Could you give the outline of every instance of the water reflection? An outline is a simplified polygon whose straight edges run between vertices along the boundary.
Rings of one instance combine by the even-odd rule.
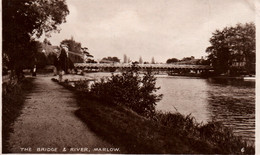
[[[161,88],[158,92],[158,93],[163,94],[163,98],[157,105],[157,110],[176,112],[176,110],[181,113],[186,115],[191,114],[195,117],[196,121],[201,122],[207,122],[210,117],[210,114],[208,110],[207,97],[208,86],[204,79],[195,78],[181,77],[172,77],[168,76],[163,78],[162,77],[158,78],[157,79],[157,86],[160,86]]]
[[[255,82],[251,81],[234,80],[216,79],[210,79],[206,81],[211,88],[208,91],[208,97],[209,109],[211,112],[211,118],[218,121],[222,121],[224,124],[233,128],[235,133],[241,136],[245,139],[252,141],[254,141],[255,125]]]
[[[164,95],[162,100],[157,104],[157,110],[176,112],[176,109],[181,113],[186,115],[191,113],[195,117],[198,122],[203,122],[205,123],[211,120],[222,121],[225,125],[233,128],[235,133],[236,134],[252,142],[254,141],[255,129],[255,82],[249,81],[225,79],[204,79],[184,77],[170,77],[166,76],[157,78],[157,85],[162,87],[158,92]]]
[[[255,81],[249,81],[226,79],[206,79],[186,77],[179,76],[177,77],[165,75],[157,76],[157,80],[156,85],[162,88],[156,93],[163,94],[163,99],[157,104],[156,109],[159,110],[171,112],[176,112],[176,110],[181,113],[186,115],[191,114],[195,117],[197,122],[203,122],[205,123],[212,120],[221,121],[227,126],[233,127],[235,133],[240,136],[254,143],[255,129]],[[91,73],[87,75],[93,78],[98,78],[111,76],[111,73]]]

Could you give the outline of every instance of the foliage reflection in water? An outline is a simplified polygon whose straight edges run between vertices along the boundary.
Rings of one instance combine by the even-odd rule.
[[[161,76],[157,78],[157,85],[162,87],[161,88],[158,93],[164,94],[163,100],[159,102],[157,106],[157,110],[176,112],[176,108],[181,114],[191,114],[196,118],[197,122],[201,122],[205,123],[211,120],[220,121],[225,125],[233,128],[236,135],[241,136],[246,140],[254,143],[255,131],[255,81],[250,81],[223,79],[204,79],[185,77],[168,77],[170,76],[161,77]]]

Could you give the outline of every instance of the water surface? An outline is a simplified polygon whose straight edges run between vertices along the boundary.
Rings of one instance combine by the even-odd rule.
[[[179,112],[185,115],[190,114],[195,117],[196,121],[206,123],[211,120],[220,121],[225,125],[230,127],[234,129],[235,134],[242,137],[250,142],[254,143],[255,131],[255,81],[251,81],[219,79],[205,79],[190,77],[176,76],[160,75],[156,75],[157,79],[156,85],[162,88],[156,93],[164,95],[161,101],[157,103],[156,109],[167,112]],[[87,75],[96,78],[107,77],[111,76],[111,73],[91,73]]]
[[[223,124],[230,127],[234,129],[234,133],[238,135],[251,142],[255,141],[254,140],[255,132],[255,82],[253,81],[234,80],[218,79],[204,79],[187,77],[175,76],[166,76],[162,77],[160,75],[157,79],[157,86],[160,86],[162,88],[157,92],[164,95],[162,100],[157,104],[157,110],[172,112],[179,112],[186,115],[190,114],[195,117],[196,121],[205,123],[212,120],[219,121],[223,122]]]

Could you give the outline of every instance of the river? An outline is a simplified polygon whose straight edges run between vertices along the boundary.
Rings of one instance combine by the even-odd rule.
[[[178,111],[179,112],[186,115],[191,114],[195,118],[197,122],[201,122],[206,123],[211,120],[220,121],[225,125],[233,128],[235,134],[242,137],[252,143],[254,143],[255,131],[255,82],[251,81],[219,79],[204,79],[187,77],[175,76],[159,76],[157,79],[157,86],[160,86],[162,88],[157,93],[163,94],[163,98],[157,105],[157,110],[167,111],[174,112]]]
[[[156,92],[159,94],[163,94],[162,100],[157,103],[156,109],[166,112],[173,112],[173,113],[177,111],[185,115],[191,114],[195,118],[197,122],[201,122],[206,123],[211,120],[220,121],[225,125],[233,128],[235,134],[243,137],[246,141],[247,139],[250,143],[254,143],[255,138],[255,81],[251,81],[219,79],[206,79],[190,77],[161,75],[156,75],[157,78],[156,85],[161,88]],[[106,77],[112,75],[109,73],[91,73],[87,75],[97,78],[102,77]]]

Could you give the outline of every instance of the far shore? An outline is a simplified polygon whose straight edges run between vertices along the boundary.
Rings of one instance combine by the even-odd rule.
[[[155,74],[155,76],[166,76],[186,77],[206,78],[219,79],[224,79],[239,80],[254,81],[256,79],[255,76],[256,75],[249,75],[231,76],[226,75],[210,76],[204,76],[196,74],[180,74],[170,75],[166,73],[163,73],[159,74]],[[72,82],[82,80],[95,81],[97,77],[95,77],[89,76],[89,73],[108,73],[108,74],[110,73],[111,75],[115,73],[116,74],[121,73],[119,72],[85,72],[82,74],[66,74],[62,76],[63,80],[69,80],[67,81]],[[58,79],[58,74],[57,77]]]

